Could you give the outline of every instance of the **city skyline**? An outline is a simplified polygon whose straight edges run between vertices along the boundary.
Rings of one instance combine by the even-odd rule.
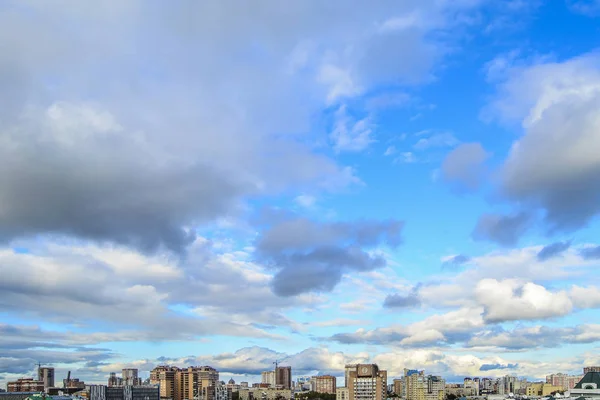
[[[0,386],[23,377],[49,382],[100,383],[128,368],[141,372],[119,378],[136,383],[157,365],[212,366],[225,379],[262,381],[261,372],[291,365],[294,376],[333,375],[340,386],[352,373],[345,365],[378,364],[390,380],[416,368],[454,383],[466,377],[513,375],[539,381],[554,373],[579,375],[583,366],[600,365],[600,9],[599,0],[264,0],[148,1],[4,0],[0,4]],[[272,379],[287,386],[293,377],[282,368]],[[54,368],[43,376],[37,376],[38,364]]]

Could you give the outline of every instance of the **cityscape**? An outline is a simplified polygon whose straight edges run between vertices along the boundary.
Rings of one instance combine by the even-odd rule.
[[[0,400],[600,400],[600,0],[0,0]]]
[[[280,366],[276,360],[274,370],[261,372],[261,382],[250,383],[245,381],[237,383],[234,379],[224,382],[219,379],[219,371],[209,366],[180,368],[175,366],[161,365],[151,370],[147,379],[140,379],[138,369],[124,368],[119,377],[115,371],[110,374],[106,385],[88,384],[72,377],[70,371],[60,386],[55,384],[55,368],[38,366],[38,378],[23,378],[7,383],[7,390],[0,392],[0,400],[215,400],[387,400],[393,399],[414,400],[468,400],[535,399],[552,400],[559,399],[600,400],[600,366],[584,367],[581,375],[551,374],[543,382],[530,382],[526,379],[508,375],[500,378],[465,377],[463,383],[447,383],[442,376],[427,375],[424,370],[404,369],[404,376],[388,378],[388,373],[376,364],[347,364],[343,372],[343,381],[332,375],[302,376],[294,379],[291,366]]]

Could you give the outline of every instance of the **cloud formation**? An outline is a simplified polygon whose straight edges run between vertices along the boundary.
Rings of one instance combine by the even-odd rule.
[[[301,217],[293,216],[274,223],[263,232],[256,242],[256,253],[260,261],[277,270],[272,283],[274,292],[281,296],[292,296],[311,291],[331,291],[341,279],[343,273],[347,271],[368,271],[383,267],[387,264],[384,256],[365,250],[375,248],[380,245],[395,247],[401,243],[401,234],[403,222],[399,220],[342,222],[327,223],[314,221]]]
[[[529,225],[531,218],[527,213],[523,212],[512,215],[489,214],[491,213],[484,214],[480,217],[472,234],[473,238],[477,240],[489,240],[508,247],[516,245],[521,235],[525,232]]]
[[[441,169],[443,179],[447,182],[456,186],[461,190],[475,190],[479,188],[482,183],[486,173],[483,163],[489,158],[490,154],[486,152],[480,143],[466,143],[460,145],[450,152],[443,161]]]

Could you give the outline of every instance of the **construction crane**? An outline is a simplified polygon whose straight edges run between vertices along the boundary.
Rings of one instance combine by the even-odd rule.
[[[63,386],[64,388],[68,388],[70,383],[70,381],[71,371],[68,371],[67,377],[65,381],[64,382]]]
[[[275,366],[275,371],[277,370],[279,361],[277,360],[276,359],[273,363]]]

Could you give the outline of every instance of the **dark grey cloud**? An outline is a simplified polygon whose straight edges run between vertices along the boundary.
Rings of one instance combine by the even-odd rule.
[[[516,245],[520,237],[527,229],[530,223],[531,218],[529,214],[525,212],[512,215],[484,214],[480,217],[472,234],[473,238],[477,240],[489,240],[508,247]]]
[[[483,372],[484,371],[500,370],[507,369],[514,369],[518,368],[518,364],[514,363],[516,364],[482,364],[479,370]]]
[[[551,258],[558,256],[570,248],[571,244],[571,241],[563,241],[561,242],[557,242],[547,245],[538,252],[537,257],[538,261],[545,261]]]
[[[490,154],[486,152],[480,143],[466,143],[459,146],[450,152],[443,161],[441,170],[443,179],[447,182],[453,185],[459,190],[475,190],[479,188],[486,176],[486,170],[483,163],[489,158]]]
[[[442,268],[450,268],[448,269],[459,267],[467,263],[471,260],[471,257],[462,254],[458,254],[447,260],[442,263]]]
[[[387,265],[385,259],[380,255],[370,253],[369,250],[379,245],[398,246],[401,242],[402,221],[393,220],[383,221],[368,221],[322,223],[299,217],[291,216],[282,219],[280,215],[273,224],[264,230],[256,242],[256,255],[259,261],[277,270],[272,282],[274,292],[281,296],[292,296],[311,291],[330,292],[340,280],[345,271],[370,271]]]
[[[419,297],[417,292],[412,292],[406,295],[396,294],[388,295],[385,299],[383,305],[384,308],[410,308],[418,306],[422,303]]]
[[[600,259],[600,245],[596,246],[587,248],[580,250],[580,253],[584,259],[589,260],[593,260]]]

